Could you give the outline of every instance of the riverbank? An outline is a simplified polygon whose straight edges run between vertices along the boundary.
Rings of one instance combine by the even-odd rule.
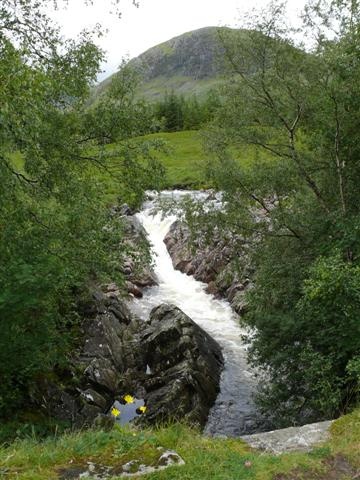
[[[164,428],[152,430],[144,430],[116,427],[110,432],[92,430],[55,437],[39,443],[36,438],[15,442],[9,447],[0,447],[0,478],[23,480],[59,480],[61,471],[90,462],[105,465],[114,465],[134,459],[151,462],[159,447],[174,450],[183,458],[185,465],[171,467],[166,470],[147,475],[145,479],[170,480],[236,480],[240,479],[257,480],[344,480],[360,478],[360,458],[359,454],[360,434],[360,409],[341,418],[332,424],[330,440],[316,447],[309,453],[292,453],[276,456],[251,449],[239,439],[221,439],[202,436],[199,432],[183,425],[177,424]]]

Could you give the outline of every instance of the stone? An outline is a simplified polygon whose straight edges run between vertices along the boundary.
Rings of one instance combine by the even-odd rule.
[[[91,297],[95,305],[85,310],[91,314],[81,322],[81,333],[82,343],[72,355],[69,375],[56,381],[47,381],[37,394],[38,401],[54,418],[70,421],[75,427],[90,426],[107,414],[116,399],[127,393],[144,400],[147,407],[146,413],[137,418],[135,422],[147,424],[154,424],[164,421],[183,419],[191,423],[203,426],[219,391],[219,384],[223,361],[221,350],[217,342],[174,305],[164,304],[152,310],[149,323],[144,322],[131,315],[124,303],[117,297],[110,297],[100,291]]]
[[[292,451],[310,451],[315,444],[326,441],[329,437],[329,429],[333,421],[325,421],[306,425],[299,427],[293,427],[245,436],[242,436],[241,439],[254,448],[277,454]]]
[[[172,261],[174,268],[188,275],[193,275],[195,279],[208,284],[206,291],[218,298],[222,297],[228,300],[239,315],[245,314],[247,306],[245,296],[247,289],[252,287],[248,277],[252,274],[247,256],[240,237],[232,235],[230,239],[223,235],[215,236],[209,245],[200,238],[191,244],[190,230],[184,222],[177,220],[171,226],[164,240]]]
[[[80,392],[81,397],[86,401],[86,402],[99,407],[103,410],[107,408],[108,407],[108,403],[107,399],[98,392],[90,388]]]
[[[139,346],[134,350],[134,342],[138,344],[137,337],[141,328],[140,322],[132,316],[125,304],[116,296],[109,296],[98,290],[93,292],[92,299],[82,306],[82,312],[88,315],[81,321],[80,334],[83,342],[73,354],[69,367],[70,371],[66,378],[60,376],[58,380],[47,380],[38,385],[38,391],[34,395],[34,402],[40,405],[55,418],[68,421],[75,426],[91,425],[99,414],[105,414],[113,403],[115,396],[119,394],[119,389],[127,386],[124,382],[128,369],[141,371],[146,369]],[[114,291],[115,286],[111,286],[110,292]]]
[[[119,476],[119,478],[125,478],[136,477],[150,474],[155,472],[164,470],[170,467],[176,466],[180,466],[185,465],[185,463],[178,453],[172,450],[168,450],[164,451],[164,449],[160,447],[159,459],[153,461],[151,465],[148,465],[143,461],[136,459],[130,461],[123,465],[118,466],[111,471],[111,474],[114,475]]]
[[[147,414],[141,417],[143,423],[152,423],[181,418],[193,423],[203,426],[206,422],[209,410],[213,404],[218,394],[220,377],[223,366],[223,359],[220,347],[217,342],[213,339],[184,313],[174,305],[162,304],[151,311],[149,324],[142,334],[142,346],[144,350],[146,363],[152,373],[143,380],[146,393]]]
[[[129,281],[127,281],[125,282],[126,288],[128,293],[132,294],[135,298],[142,298],[143,294],[140,288],[136,285]]]
[[[105,431],[111,431],[113,428],[115,424],[115,419],[116,418],[111,415],[99,414],[95,417],[93,424],[94,427]]]
[[[89,461],[82,465],[73,465],[69,467],[61,468],[57,470],[59,480],[80,480],[86,478],[94,480],[105,480],[113,478],[122,478],[137,477],[150,474],[155,472],[164,470],[170,467],[186,465],[178,453],[172,450],[164,450],[162,447],[158,454],[159,456],[153,460],[150,465],[145,459],[134,459],[122,464],[111,466],[99,464]]]

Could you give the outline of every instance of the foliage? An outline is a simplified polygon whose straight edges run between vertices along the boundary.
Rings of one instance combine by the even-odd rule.
[[[60,33],[43,12],[42,3],[32,0],[15,1],[5,0],[0,8],[0,179],[0,318],[1,326],[0,349],[0,416],[8,415],[25,404],[32,383],[50,371],[54,366],[64,364],[71,340],[70,330],[77,318],[74,297],[82,291],[86,282],[110,277],[121,282],[116,267],[123,253],[120,222],[110,218],[102,200],[104,194],[100,184],[94,181],[94,169],[104,166],[105,156],[103,149],[93,154],[92,124],[85,112],[90,87],[96,76],[103,53],[96,47],[91,33],[85,32],[76,40],[63,40]],[[122,169],[125,194],[121,198],[140,196],[144,178],[148,181],[149,169],[145,173],[133,155],[131,164],[125,161]],[[129,100],[122,104],[121,122],[125,123],[133,106]],[[131,182],[138,167],[137,192],[133,193],[127,181]],[[123,137],[131,133],[122,127]],[[121,155],[126,156],[127,150],[124,145]]]
[[[250,357],[253,363],[264,370],[264,390],[259,399],[261,406],[281,424],[290,420],[299,422],[336,415],[354,401],[354,378],[349,377],[348,370],[358,357],[360,345],[359,314],[359,188],[357,180],[359,173],[357,130],[360,119],[359,61],[358,52],[360,13],[355,2],[319,2],[315,5],[308,4],[305,28],[319,40],[310,53],[294,43],[293,31],[286,26],[282,4],[275,3],[265,15],[253,18],[248,37],[239,44],[223,31],[222,39],[228,59],[231,79],[223,92],[224,103],[218,110],[216,119],[205,133],[209,150],[215,154],[206,167],[211,182],[224,192],[224,212],[214,216],[217,222],[220,215],[223,228],[242,235],[255,272],[255,287],[249,293],[249,312],[243,321],[254,329]],[[238,162],[234,155],[234,149],[255,148],[257,153],[253,164]],[[332,37],[328,37],[330,24]]]
[[[186,130],[193,130],[198,129],[203,126],[213,118],[215,110],[220,106],[220,98],[216,90],[210,90],[200,101],[196,95],[191,96],[187,98],[175,94],[174,91],[166,92],[163,100],[154,104],[154,112],[155,116],[158,120],[160,129],[166,132],[172,132]]]
[[[111,82],[103,94],[90,106],[86,110],[84,117],[84,135],[88,135],[88,139],[96,142],[99,144],[112,143],[148,133],[154,128],[154,118],[151,106],[144,101],[135,99],[135,93],[139,79],[136,71],[123,61],[119,68],[119,72],[111,78]]]

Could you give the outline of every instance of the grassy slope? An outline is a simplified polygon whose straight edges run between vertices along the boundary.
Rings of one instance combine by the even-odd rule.
[[[60,436],[40,443],[33,439],[16,442],[6,448],[0,448],[0,478],[25,480],[47,480],[56,479],[58,469],[72,465],[81,465],[89,461],[105,465],[118,465],[134,459],[144,459],[149,461],[154,455],[158,446],[174,449],[184,458],[186,465],[181,467],[175,467],[146,476],[147,479],[172,480],[203,480],[207,479],[218,480],[246,479],[251,480],[326,480],[335,480],[355,478],[360,471],[360,409],[351,414],[341,418],[332,426],[332,437],[330,441],[316,448],[309,454],[291,453],[277,457],[252,450],[239,440],[233,439],[215,439],[204,437],[197,432],[181,425],[176,425],[152,431],[144,431],[116,428],[110,433],[99,431],[89,431]],[[245,465],[245,461],[251,461],[250,467]]]
[[[182,132],[164,133],[159,133],[143,136],[133,141],[154,140],[163,139],[166,143],[166,152],[157,153],[156,155],[162,162],[166,170],[166,175],[164,179],[164,188],[168,189],[177,188],[191,189],[204,188],[211,188],[211,184],[206,180],[204,172],[204,166],[207,156],[203,148],[201,137],[199,131],[180,131]],[[112,203],[121,192],[121,181],[118,174],[117,163],[122,160],[115,156],[108,164],[108,168],[112,176],[105,172],[94,169],[94,176],[98,181],[105,182],[106,196],[106,202]],[[256,155],[254,149],[248,147],[244,150],[234,149],[234,157],[243,164],[250,164],[255,161]],[[109,145],[107,149],[112,150],[116,149],[116,145]]]
[[[195,131],[181,131],[183,132],[163,133],[149,135],[143,138],[150,140],[160,138],[166,141],[168,145],[168,153],[161,153],[159,157],[166,169],[166,178],[165,183],[167,188],[172,188],[177,186],[190,187],[199,187],[204,185],[205,181],[202,171],[203,164],[206,158],[206,154],[204,153],[199,132]]]
[[[162,100],[167,92],[175,91],[177,95],[181,95],[187,98],[196,95],[198,99],[203,99],[210,90],[219,86],[223,81],[221,76],[205,79],[192,79],[191,77],[179,76],[175,75],[169,78],[164,76],[160,76],[148,81],[142,85],[140,90],[137,94],[137,98],[143,98],[151,102],[154,102]]]
[[[185,132],[163,133],[148,135],[133,141],[148,141],[161,139],[166,142],[165,151],[156,153],[157,159],[158,157],[166,168],[166,175],[163,180],[164,188],[199,188],[207,186],[201,170],[201,165],[207,157],[203,151],[200,137],[198,131],[183,131]],[[108,172],[94,168],[93,173],[95,180],[105,184],[106,198],[106,202],[110,203],[114,202],[121,192],[122,188],[121,181],[121,177],[118,172],[117,163],[121,162],[121,158],[115,155],[107,164]],[[111,151],[116,150],[116,145],[110,145],[106,148]]]

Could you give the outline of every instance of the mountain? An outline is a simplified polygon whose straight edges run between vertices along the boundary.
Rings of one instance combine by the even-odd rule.
[[[221,82],[225,69],[224,50],[221,40],[222,35],[246,35],[246,31],[233,29],[225,27],[206,27],[194,31],[190,31],[151,48],[129,62],[140,74],[141,82],[137,93],[138,97],[143,97],[149,100],[157,100],[162,98],[166,91],[174,90],[178,94],[188,96],[195,94],[201,96],[207,91]],[[98,94],[105,90],[111,80],[112,76],[102,82],[96,89]]]

